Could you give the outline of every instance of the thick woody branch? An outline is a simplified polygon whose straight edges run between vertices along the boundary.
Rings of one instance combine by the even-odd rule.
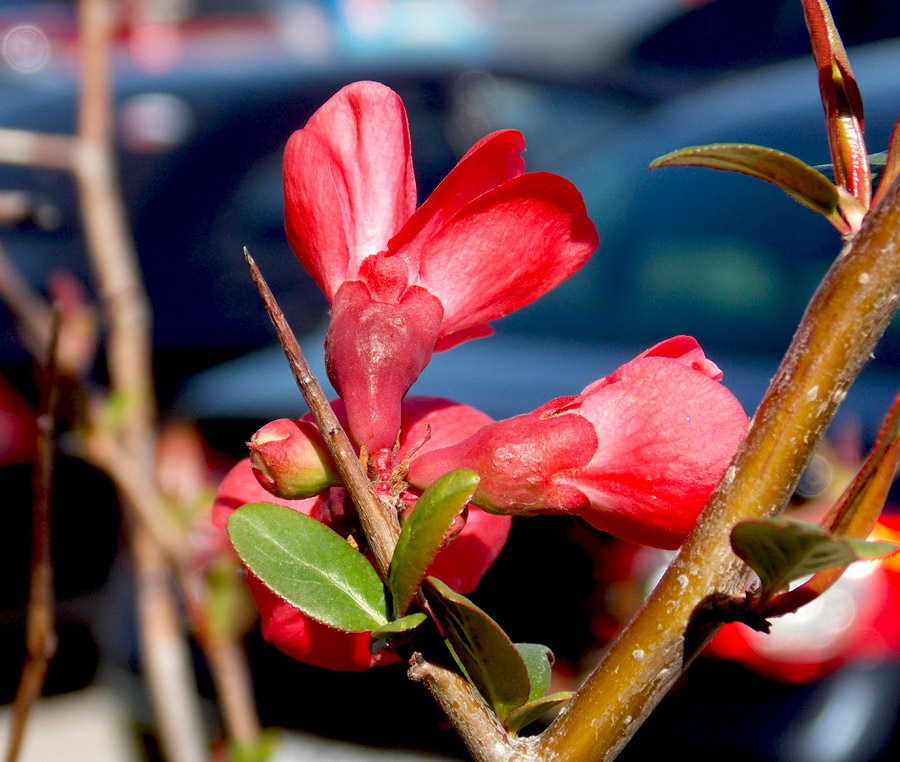
[[[729,548],[730,530],[739,521],[778,514],[783,509],[824,431],[896,311],[900,297],[900,182],[895,182],[880,205],[869,214],[856,238],[842,251],[812,299],[784,359],[733,460],[694,529],[659,585],[567,708],[523,759],[612,760],[718,627],[703,615],[716,596],[740,589],[745,569]]]
[[[296,382],[322,434],[340,475],[357,509],[363,529],[370,544],[382,575],[387,578],[392,556],[399,534],[399,525],[395,511],[378,499],[347,436],[334,413],[317,380],[311,372],[294,335],[274,297],[252,257],[245,247],[244,252],[255,284],[284,350]]]

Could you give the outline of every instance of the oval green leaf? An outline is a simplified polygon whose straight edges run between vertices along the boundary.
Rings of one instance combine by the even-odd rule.
[[[574,694],[570,692],[558,692],[528,703],[511,713],[506,719],[505,726],[509,731],[516,733],[523,728],[542,717],[546,712],[571,699]]]
[[[336,533],[316,520],[285,507],[267,503],[257,503],[243,506],[230,516],[227,523],[229,537],[242,562],[274,593],[318,622],[346,632],[363,632],[375,629],[388,622],[385,588],[372,565]]]
[[[414,613],[392,621],[372,631],[372,638],[386,640],[414,629],[423,623],[428,617],[423,613]]]
[[[836,186],[822,173],[793,156],[775,149],[749,144],[710,144],[679,149],[656,159],[650,165],[651,169],[670,166],[695,166],[735,172],[751,176],[776,185],[796,201],[832,219],[836,217],[839,197]]]
[[[549,648],[541,644],[525,643],[516,643],[515,646],[524,662],[528,673],[531,688],[528,701],[532,702],[542,698],[550,687],[551,673],[551,666],[553,662],[553,654]]]
[[[424,491],[402,528],[393,556],[389,573],[389,586],[392,596],[394,617],[402,616],[408,608],[426,573],[443,545],[446,534],[456,517],[460,514],[476,488],[480,478],[475,472],[467,469],[460,469],[447,473],[438,479]]]
[[[437,620],[443,629],[456,657],[462,665],[467,676],[502,722],[511,712],[527,703],[531,690],[527,669],[521,655],[505,633],[494,620],[465,597],[453,591],[441,581],[429,576],[425,582],[428,599]]]
[[[781,518],[746,521],[737,524],[732,531],[731,542],[734,552],[747,563],[759,575],[762,587],[760,597],[765,600],[788,586],[790,582],[825,569],[844,566],[859,560],[869,560],[889,555],[898,549],[893,543],[870,542],[837,536],[814,524]]]

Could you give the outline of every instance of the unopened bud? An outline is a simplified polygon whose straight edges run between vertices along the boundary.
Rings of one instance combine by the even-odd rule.
[[[267,424],[255,433],[248,444],[253,472],[260,484],[268,491],[278,497],[289,500],[303,499],[317,495],[326,489],[341,483],[335,467],[319,431],[313,423],[288,419],[278,419]]]

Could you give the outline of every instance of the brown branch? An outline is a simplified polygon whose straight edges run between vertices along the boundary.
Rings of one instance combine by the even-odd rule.
[[[37,359],[49,344],[53,321],[51,305],[37,293],[21,275],[10,258],[4,246],[0,246],[0,297],[10,310],[17,321],[19,335],[32,356]]]
[[[79,101],[78,130],[73,169],[79,189],[79,196],[92,268],[97,279],[108,330],[107,361],[112,391],[127,402],[121,427],[130,447],[151,474],[155,445],[155,410],[152,374],[149,303],[143,285],[137,258],[118,184],[111,140],[111,106],[109,53],[113,8],[109,0],[79,0],[80,47],[82,58],[82,89]]]
[[[41,133],[31,131],[5,128],[0,128],[0,162],[10,164],[61,170],[71,170],[74,162],[75,140],[72,136]]]
[[[54,441],[59,390],[57,385],[56,362],[60,323],[58,310],[54,312],[45,365],[40,375],[41,402],[37,422],[37,436],[36,459],[32,474],[32,543],[30,592],[26,624],[26,657],[14,702],[12,727],[7,748],[6,762],[15,762],[19,753],[31,707],[41,694],[49,664],[56,652],[57,643],[51,550],[51,501],[54,464]]]
[[[474,758],[482,762],[501,762],[508,759],[514,749],[526,750],[531,743],[527,740],[515,738],[505,730],[495,715],[480,698],[475,690],[465,679],[455,672],[440,665],[426,661],[418,652],[411,659],[408,674],[409,679],[422,684],[447,716]]]
[[[744,568],[729,547],[730,530],[740,520],[775,515],[784,508],[805,466],[840,403],[896,311],[900,297],[900,182],[895,181],[881,204],[868,215],[860,232],[837,258],[810,303],[784,359],[729,469],[658,587],[566,709],[545,732],[526,759],[562,758],[576,762],[613,759],[718,627],[700,622],[704,605],[718,594],[734,592],[743,584]]]
[[[172,574],[151,531],[166,522],[165,507],[152,476],[156,445],[155,410],[151,356],[150,311],[116,176],[112,144],[111,93],[109,57],[113,8],[109,0],[79,0],[80,45],[82,60],[82,88],[79,101],[78,132],[73,169],[77,183],[90,260],[98,284],[107,327],[106,352],[111,398],[124,402],[121,420],[116,423],[114,438],[122,450],[111,460],[125,507],[135,511],[141,520],[131,527],[131,546],[135,562],[144,669],[165,756],[171,762],[201,762],[208,754],[186,638],[171,588]],[[152,508],[138,509],[152,495]],[[105,434],[95,426],[86,436]],[[184,562],[180,552],[173,563]],[[120,473],[127,465],[130,475]]]
[[[138,618],[143,673],[148,686],[161,744],[167,762],[206,762],[209,756],[201,713],[197,699],[197,688],[193,673],[191,657],[172,587],[172,577],[169,567],[156,544],[140,523],[130,528],[130,545],[135,564]]]
[[[323,436],[341,477],[357,509],[363,529],[370,544],[383,577],[387,578],[391,560],[399,535],[399,522],[395,511],[381,502],[374,491],[350,442],[333,411],[317,380],[311,372],[294,335],[274,297],[251,255],[245,247],[244,251],[254,282],[284,350],[296,382]]]
[[[259,741],[261,730],[249,671],[244,650],[232,639],[221,637],[202,638],[201,646],[205,657],[209,665],[228,738],[235,744],[241,747],[251,747]]]

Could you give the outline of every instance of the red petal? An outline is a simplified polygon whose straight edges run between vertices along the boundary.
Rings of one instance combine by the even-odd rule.
[[[468,203],[489,190],[524,173],[524,161],[520,156],[525,148],[524,138],[518,131],[504,130],[487,135],[468,151],[390,243],[390,252],[398,252],[408,260],[414,276],[418,269],[418,261],[429,240],[448,220]]]
[[[693,525],[701,509],[724,472],[747,426],[747,417],[735,397],[718,382],[676,360],[659,357],[648,357],[627,363],[609,377],[609,383],[584,396],[580,413],[593,423],[600,444],[590,464],[577,475],[563,477],[558,481],[578,488],[590,498],[591,508],[582,514],[590,523],[623,539],[658,547],[676,547]]]
[[[690,367],[703,373],[714,380],[721,380],[724,375],[715,363],[708,359],[696,339],[690,336],[680,335],[663,341],[641,353],[636,359],[641,359],[647,357],[665,357],[677,360]]]
[[[302,500],[285,500],[272,495],[260,485],[253,472],[249,458],[245,458],[236,464],[223,479],[218,488],[212,509],[212,524],[224,532],[227,518],[241,506],[248,503],[266,502],[289,507],[301,513],[308,515],[318,500],[319,496]]]
[[[336,630],[313,620],[274,594],[252,574],[248,573],[248,584],[260,614],[263,637],[289,656],[304,663],[328,669],[343,671],[362,671],[376,665],[394,663],[400,660],[396,654],[386,649],[373,655],[368,648],[370,633],[348,633]]]
[[[400,97],[386,86],[374,82],[357,82],[342,89],[315,113],[304,128],[291,136],[285,152],[284,168],[285,215],[289,244],[331,301],[343,280],[355,277],[362,260],[385,249],[389,240],[398,232],[415,209],[416,194],[406,113]]]
[[[460,534],[443,550],[439,554],[428,570],[428,574],[439,578],[456,591],[465,594],[474,590],[480,582],[482,578],[495,561],[507,540],[512,521],[512,516],[495,515],[486,513],[474,506],[470,506],[466,525]]]
[[[416,450],[415,457],[421,456],[427,452],[456,444],[493,421],[489,416],[476,409],[448,399],[425,397],[410,397],[403,401],[400,446],[394,459],[401,462],[412,449],[421,446]]]
[[[452,217],[427,243],[420,253],[420,265],[417,281],[440,300],[444,308],[443,336],[477,327],[533,301],[579,269],[598,245],[596,229],[587,216],[582,198],[573,185],[561,177],[547,173],[530,173],[513,179],[473,200]]]

